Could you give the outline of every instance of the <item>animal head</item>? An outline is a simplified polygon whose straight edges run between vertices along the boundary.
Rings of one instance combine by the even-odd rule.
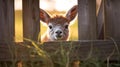
[[[67,40],[69,36],[69,26],[71,21],[76,17],[77,11],[77,5],[74,6],[66,13],[65,17],[57,15],[53,17],[50,16],[47,12],[42,9],[40,9],[40,20],[45,23],[46,23],[48,27],[47,36],[48,37],[50,41],[63,40]]]

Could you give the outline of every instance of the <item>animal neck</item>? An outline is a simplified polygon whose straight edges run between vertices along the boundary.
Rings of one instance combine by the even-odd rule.
[[[42,34],[41,40],[42,42],[46,42],[50,41],[50,40],[47,35],[47,31],[43,36]]]

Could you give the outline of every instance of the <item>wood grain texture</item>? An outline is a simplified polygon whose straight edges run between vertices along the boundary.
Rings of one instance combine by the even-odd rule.
[[[79,40],[96,40],[97,36],[97,34],[96,29],[97,31],[96,26],[96,0],[78,0],[78,20],[79,18],[78,26],[79,36]]]
[[[120,40],[120,29],[119,31],[120,27],[120,0],[104,0],[105,2],[105,36],[106,40],[108,37],[112,37],[113,38],[116,40]]]
[[[14,28],[15,28],[14,25],[14,0],[0,0],[0,43],[8,43],[14,41],[14,33],[15,35]]]
[[[62,43],[58,42],[53,42],[49,43],[51,42],[45,43],[44,42],[44,47],[47,52],[49,53],[53,53],[59,49],[62,44],[65,50],[67,50],[70,46],[72,44],[74,48],[71,52],[70,54],[71,60],[72,62],[72,60],[76,60],[80,59],[81,60],[85,60],[89,58],[97,58],[101,60],[106,60],[109,55],[110,57],[110,55],[113,51],[115,48],[115,51],[113,55],[111,56],[110,60],[117,60],[119,57],[119,53],[120,49],[117,50],[118,47],[119,49],[120,47],[120,41],[116,41],[117,47],[116,49],[116,46],[114,42],[110,40],[111,41],[96,40],[97,41],[86,40],[83,40],[74,42],[73,41],[71,42],[60,42]]]
[[[94,41],[88,40],[83,41],[85,40],[81,41],[73,41],[69,42],[71,41],[67,42],[49,42],[43,43],[43,45],[39,47],[42,47],[44,51],[45,51],[49,54],[53,54],[57,51],[61,49],[60,48],[62,45],[65,51],[68,51],[71,44],[73,48],[70,52],[70,61],[79,60],[87,60],[89,58],[98,58],[100,60],[106,60],[108,56],[109,57],[113,51],[114,50],[115,50],[113,54],[110,58],[110,61],[117,60],[119,58],[120,46],[120,41],[115,41],[116,43],[116,45],[113,41],[109,40],[108,41],[98,40]],[[30,52],[34,50],[31,50],[31,48],[26,47],[24,43],[15,43],[17,44],[13,44],[9,47],[5,45],[10,45],[8,44],[1,44],[0,47],[0,60],[3,61],[7,61],[7,60],[9,61],[13,59],[18,60],[22,60],[26,61],[33,60],[38,60],[38,61],[42,59],[37,59],[41,57],[32,57],[31,55],[32,53]],[[11,53],[10,51],[11,49]],[[59,55],[58,56],[59,58]]]
[[[39,6],[39,0],[23,0],[23,34],[24,38],[26,38],[36,41],[38,40],[38,35],[40,31],[40,22],[39,17],[40,13]]]

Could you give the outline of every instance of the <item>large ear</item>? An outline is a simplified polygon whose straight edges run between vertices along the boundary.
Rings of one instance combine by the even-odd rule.
[[[78,9],[78,5],[73,6],[68,12],[67,11],[66,18],[70,21],[72,21],[76,16]]]
[[[42,9],[40,9],[40,20],[46,23],[47,23],[50,18],[49,14]]]

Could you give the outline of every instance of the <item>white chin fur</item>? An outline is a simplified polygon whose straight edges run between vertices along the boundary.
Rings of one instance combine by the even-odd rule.
[[[55,37],[55,40],[61,40],[63,38],[59,38]]]

